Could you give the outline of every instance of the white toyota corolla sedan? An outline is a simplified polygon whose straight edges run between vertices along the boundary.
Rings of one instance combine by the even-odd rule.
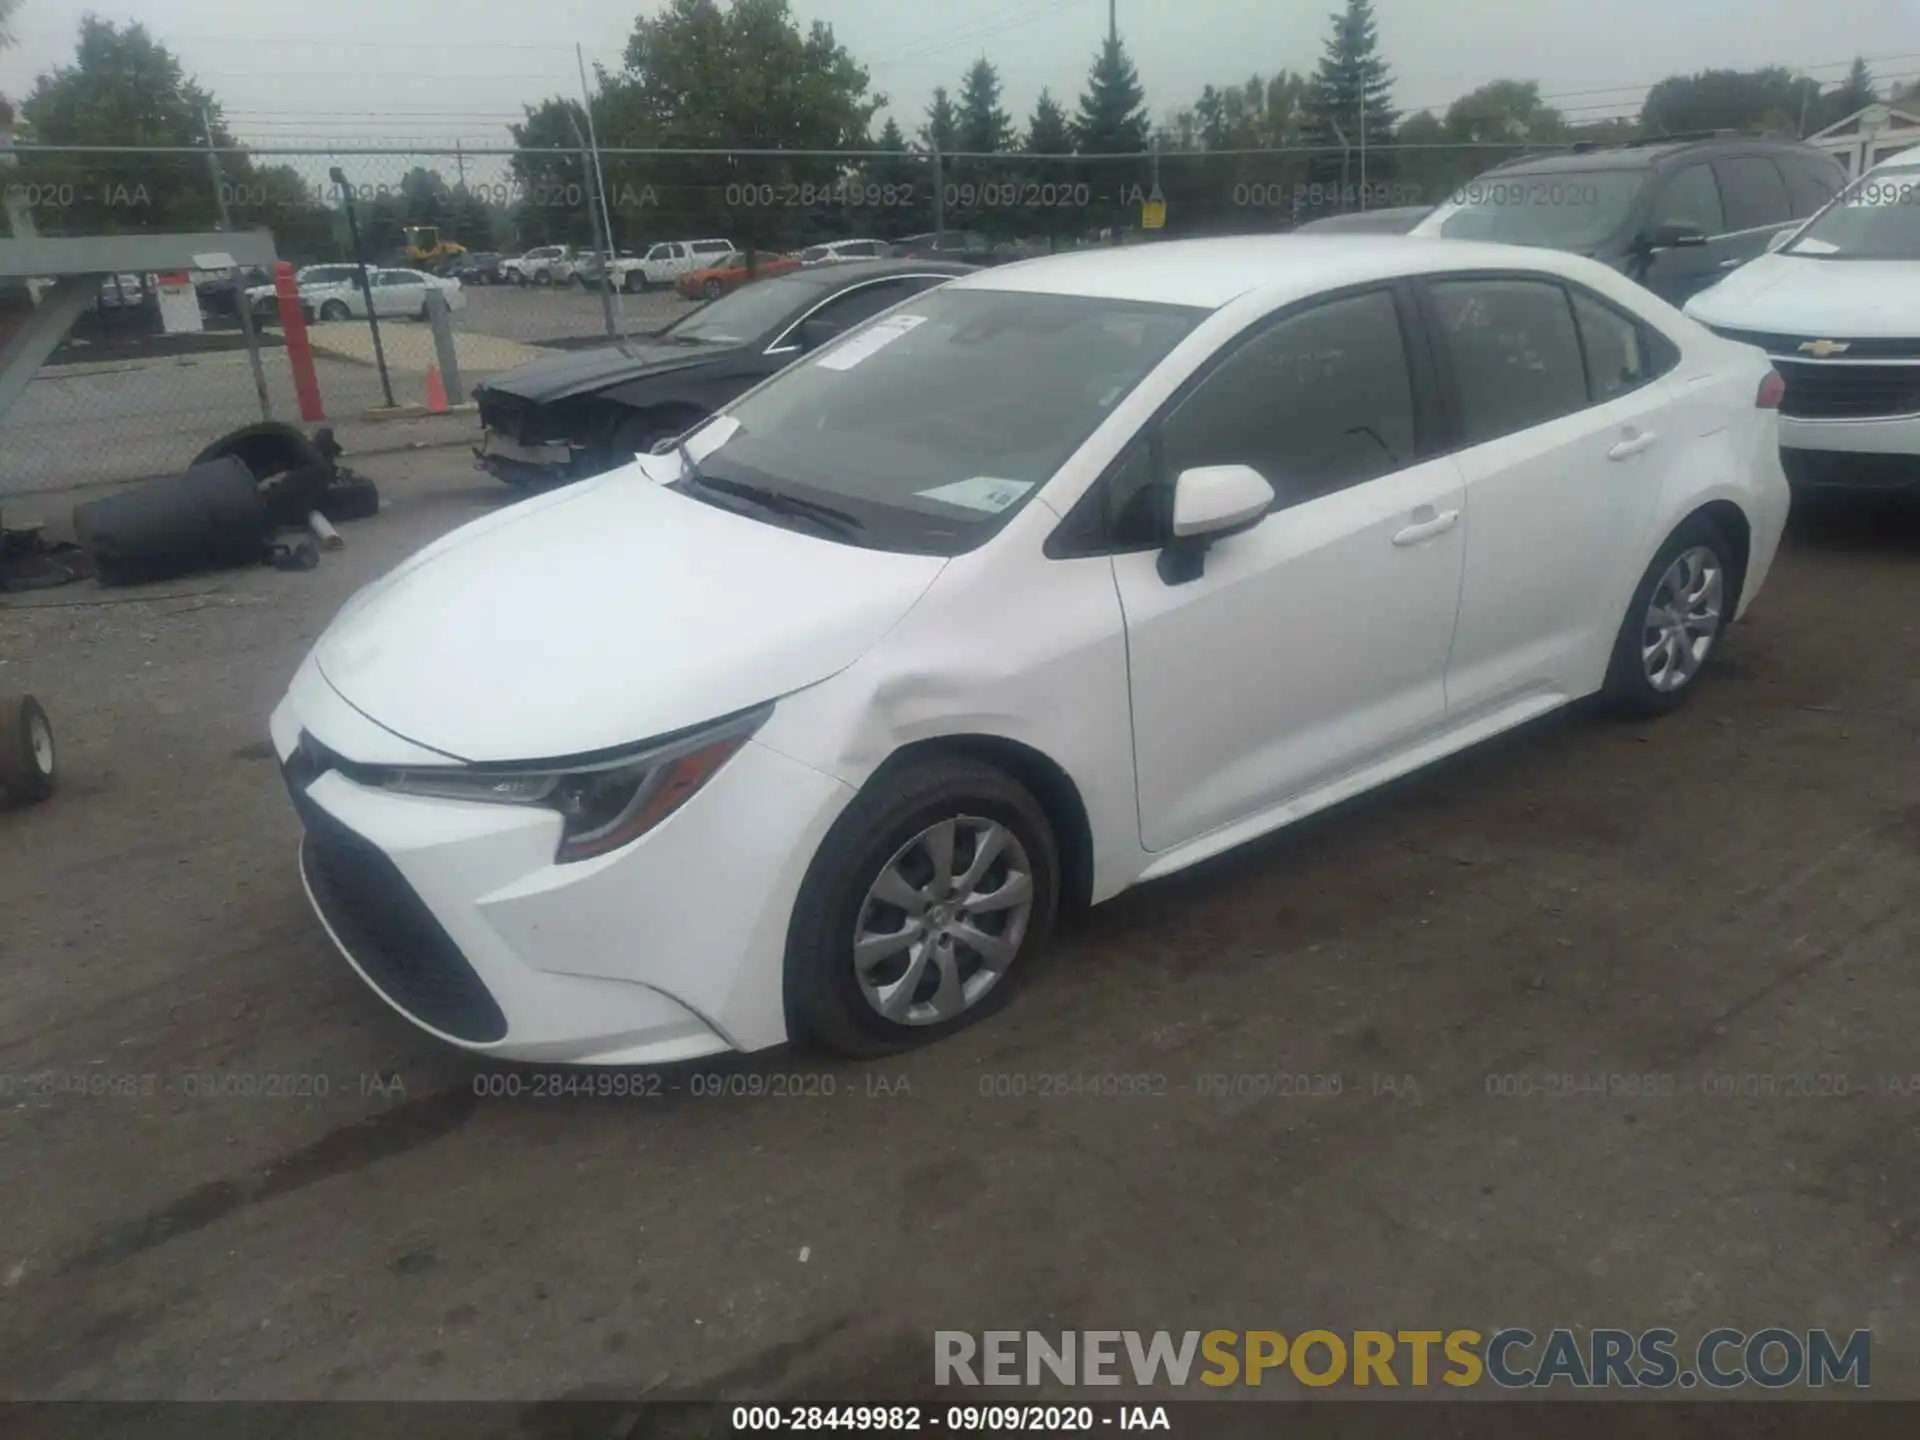
[[[829,339],[663,453],[456,530],[348,601],[297,674],[270,727],[305,829],[300,865],[315,910],[350,965],[395,1009],[447,1042],[514,1059],[632,1065],[759,1049],[799,1035],[855,1055],[885,1054],[992,1012],[1033,969],[1059,911],[1178,870],[1586,695],[1643,716],[1673,708],[1766,577],[1789,508],[1774,411],[1782,384],[1760,351],[1719,339],[1602,265],[1552,252],[1387,236],[1179,241],[1036,260],[961,278]]]

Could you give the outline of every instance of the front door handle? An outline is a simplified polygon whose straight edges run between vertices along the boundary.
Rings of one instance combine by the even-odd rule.
[[[1656,442],[1658,436],[1651,432],[1640,432],[1615,444],[1607,453],[1610,460],[1619,461],[1626,460],[1647,450]]]
[[[1724,271],[1728,271],[1736,269],[1748,262],[1745,257],[1735,257],[1721,261],[1718,268]]]
[[[1392,543],[1399,547],[1413,546],[1451,529],[1458,521],[1460,513],[1457,509],[1435,513],[1428,507],[1423,507],[1414,513],[1426,516],[1392,536]]]

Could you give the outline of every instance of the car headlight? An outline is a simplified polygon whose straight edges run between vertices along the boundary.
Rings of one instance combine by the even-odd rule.
[[[382,787],[399,793],[447,799],[518,805],[540,805],[558,811],[564,823],[556,864],[586,859],[624,847],[658,825],[702,788],[771,715],[771,704],[603,759],[554,765],[487,765],[401,769],[383,776]]]

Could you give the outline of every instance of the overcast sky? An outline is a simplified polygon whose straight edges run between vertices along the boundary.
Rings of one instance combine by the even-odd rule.
[[[24,0],[13,25],[20,45],[0,54],[0,92],[23,97],[37,72],[70,59],[80,16],[91,9],[112,20],[141,19],[225,106],[235,133],[257,144],[338,140],[502,144],[522,101],[579,90],[572,45],[583,44],[589,61],[616,63],[635,13],[657,13],[660,0],[578,0],[566,7],[519,0],[341,0],[268,7],[215,0]],[[1838,81],[1854,53],[1864,54],[1882,81],[1920,78],[1920,0],[1375,0],[1383,51],[1397,80],[1396,101],[1405,110],[1439,106],[1493,77],[1537,79],[1548,96],[1578,119],[1633,112],[1647,84],[1670,73],[1710,67],[1800,66],[1824,81]],[[955,86],[967,66],[983,52],[999,66],[1015,118],[1022,122],[1043,85],[1071,106],[1108,19],[1105,0],[985,0],[971,11],[924,0],[793,0],[802,23],[822,18],[865,64],[911,134],[935,85]],[[1271,0],[1119,0],[1119,27],[1141,71],[1155,118],[1192,99],[1202,87],[1284,67],[1311,69],[1320,54],[1334,0],[1281,5]]]

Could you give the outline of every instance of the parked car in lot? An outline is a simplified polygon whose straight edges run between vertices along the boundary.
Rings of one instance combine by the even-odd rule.
[[[802,268],[798,258],[791,255],[762,252],[750,258],[746,252],[735,251],[715,262],[682,274],[675,282],[676,291],[686,298],[712,300],[753,281],[775,277]]]
[[[1432,206],[1417,205],[1350,212],[1318,218],[1299,225],[1293,233],[1304,234],[1370,233],[1391,234],[1406,234],[1432,211]]]
[[[1845,186],[1847,174],[1832,156],[1797,142],[1728,135],[1699,139],[1666,139],[1522,158],[1488,171],[1467,184],[1412,229],[1411,234],[1551,247],[1599,259],[1677,305],[1765,251],[1772,236],[1809,218]]]
[[[871,239],[848,239],[829,242],[800,250],[797,257],[803,266],[812,266],[893,257],[894,247],[888,241]]]
[[[760,381],[844,330],[925,289],[966,273],[963,268],[934,262],[867,262],[801,271],[746,288],[682,316],[656,335],[617,345],[562,353],[497,376],[474,390],[484,439],[476,454],[483,469],[509,484],[543,486],[578,480],[624,464],[662,439],[689,429]]]
[[[313,320],[317,313],[315,295],[323,291],[330,294],[340,286],[357,287],[360,266],[349,263],[310,265],[297,270],[294,277],[306,319]],[[272,283],[251,285],[243,292],[256,320],[270,321],[278,317],[277,291]]]
[[[1920,147],[1897,154],[1871,169],[1804,227],[1781,235],[1773,252],[1747,265],[1688,302],[1687,313],[1723,337],[1763,348],[1785,380],[1780,426],[1786,474],[1805,493],[1855,490],[1920,492]]]
[[[371,272],[369,286],[378,315],[428,319],[427,297],[435,288],[445,295],[450,310],[464,310],[466,301],[460,281],[410,269],[384,268]],[[366,317],[366,296],[356,278],[321,286],[302,287],[303,304],[311,304],[318,320],[325,322]]]
[[[500,268],[503,257],[495,252],[469,251],[453,258],[440,272],[443,278],[457,279],[464,285],[486,285],[504,283]]]
[[[940,259],[981,266],[1002,262],[1008,257],[987,237],[971,232],[949,230],[908,236],[894,243],[895,254],[905,258]]]
[[[554,283],[556,265],[570,259],[574,253],[573,247],[566,245],[548,245],[531,249],[521,256],[501,261],[499,269],[503,278],[509,282],[524,285],[550,285]]]
[[[318,641],[270,724],[303,825],[302,873],[320,919],[350,963],[393,1007],[435,1035],[489,1055],[636,1065],[760,1048],[800,1036],[865,1057],[941,1036],[995,1010],[1035,969],[1058,911],[1182,869],[1589,694],[1641,717],[1675,708],[1767,577],[1789,505],[1773,408],[1780,380],[1759,351],[1717,338],[1605,266],[1552,251],[1343,235],[1187,241],[1064,256],[960,276],[815,349],[662,453],[466,525],[352,598]],[[823,268],[740,293],[739,304],[840,272]]]
[[[611,266],[616,285],[626,291],[632,293],[673,284],[685,274],[725,259],[737,249],[730,240],[712,238],[697,240],[654,243],[641,252],[620,255]]]

